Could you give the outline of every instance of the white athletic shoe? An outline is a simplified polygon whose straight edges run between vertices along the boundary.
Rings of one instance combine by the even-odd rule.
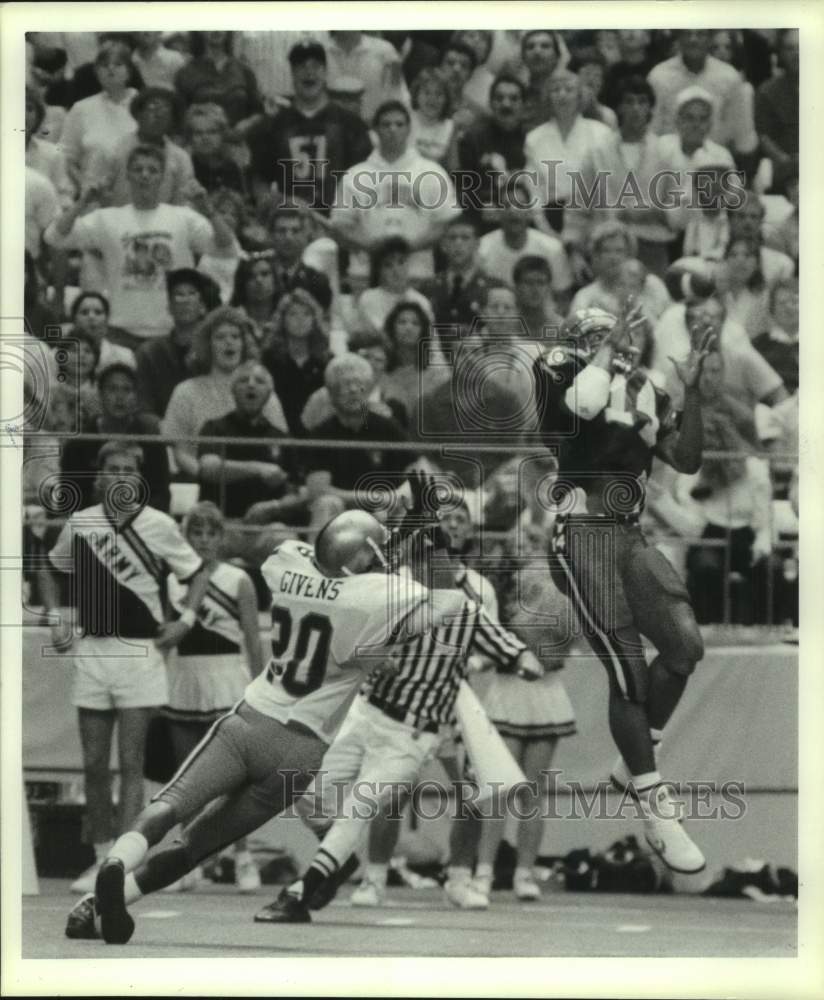
[[[477,891],[488,899],[492,890],[493,876],[491,875],[475,875],[472,881],[472,885]]]
[[[368,878],[364,878],[360,884],[356,887],[350,897],[350,904],[355,907],[379,907],[383,904],[384,898],[384,890],[374,881]]]
[[[686,833],[678,817],[681,806],[670,794],[666,786],[661,785],[651,794],[649,802],[644,802],[645,817],[644,821],[646,842],[670,870],[684,874],[695,874],[706,868],[706,858]]]
[[[258,868],[251,854],[247,854],[235,856],[235,883],[237,890],[241,893],[251,893],[256,891],[261,888],[262,884]]]
[[[513,888],[516,898],[522,901],[535,901],[541,899],[541,890],[534,877],[533,872],[516,872],[513,881]]]
[[[92,866],[85,871],[71,884],[70,889],[72,893],[84,895],[88,893],[94,893],[97,875],[101,862],[96,861]]]
[[[187,892],[195,890],[204,879],[202,868],[198,866],[176,881],[167,886],[163,887],[160,891],[167,893],[176,893]]]
[[[450,879],[444,885],[445,894],[449,902],[460,909],[467,910],[486,910],[489,906],[489,897],[477,888],[472,879],[466,878],[462,879]]]
[[[393,857],[390,862],[390,869],[396,873],[406,887],[416,890],[436,888],[438,884],[436,880],[432,878],[418,875],[408,867],[404,858],[400,857]]]

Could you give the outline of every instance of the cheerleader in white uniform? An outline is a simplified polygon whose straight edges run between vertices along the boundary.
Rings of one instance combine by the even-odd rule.
[[[218,553],[224,536],[224,521],[220,510],[211,501],[195,504],[184,521],[184,536],[211,571],[208,589],[198,611],[195,625],[179,644],[169,663],[169,703],[162,711],[168,720],[177,767],[187,758],[207,733],[214,722],[240,700],[249,681],[261,672],[263,664],[259,630],[257,597],[251,579],[241,567],[218,560]],[[234,845],[236,884],[241,891],[251,891],[260,886],[259,874],[244,841]],[[181,614],[186,589],[171,575],[168,581],[168,594],[173,614]]]
[[[517,866],[512,880],[516,898],[526,901],[539,899],[540,890],[533,871],[544,829],[542,801],[547,793],[545,772],[551,767],[559,739],[576,733],[575,713],[560,676],[571,643],[567,602],[551,580],[545,557],[546,541],[544,527],[529,525],[529,510],[520,517],[521,542],[517,553],[535,552],[536,557],[523,560],[500,596],[502,607],[502,622],[524,641],[541,660],[546,672],[542,679],[530,683],[514,675],[495,673],[482,698],[485,710],[523,771],[528,782],[537,782],[540,800],[525,804],[536,814],[518,822],[517,841]],[[478,855],[475,883],[479,890],[488,894],[492,883],[494,861],[504,830],[504,820],[491,818],[484,821]],[[554,626],[536,624],[536,614],[546,622],[551,615],[559,624]],[[550,657],[544,652],[549,645],[553,649]]]

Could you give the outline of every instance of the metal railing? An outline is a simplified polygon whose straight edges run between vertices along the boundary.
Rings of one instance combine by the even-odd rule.
[[[289,437],[216,437],[212,436],[178,437],[147,434],[81,433],[41,431],[23,434],[25,449],[31,453],[39,441],[52,443],[65,440],[97,442],[122,441],[135,444],[165,445],[172,450],[178,445],[214,446],[222,461],[227,461],[227,449],[238,446],[262,446],[294,449],[295,453],[310,450],[402,452],[409,454],[410,460],[427,455],[473,463],[478,456],[500,456],[502,460],[523,456],[545,456],[550,454],[537,436],[529,443],[500,445],[475,441],[453,440],[393,442],[359,439],[354,441]],[[723,620],[727,624],[732,618],[734,592],[741,582],[732,571],[731,529],[720,539],[660,530],[658,525],[647,531],[651,541],[674,544],[688,548],[724,549],[723,577],[724,581]],[[797,540],[793,537],[777,538],[772,521],[769,532],[773,538],[773,563],[782,562],[784,579],[792,585],[792,573],[797,571]],[[774,494],[773,470],[778,466],[785,476],[798,466],[798,456],[791,453],[757,453],[769,465]],[[767,625],[775,624],[775,587],[777,575],[774,565],[765,574]],[[739,460],[748,457],[753,453],[707,450],[704,459]],[[510,531],[494,531],[482,526],[484,542],[494,543],[510,536]],[[232,520],[233,529],[242,533],[260,533],[264,526]],[[219,506],[225,510],[227,482],[221,476]],[[198,482],[187,477],[172,477],[171,482]],[[307,528],[294,528],[295,534],[306,534]],[[477,463],[483,476],[483,463]],[[768,513],[773,517],[773,503]],[[383,475],[378,469],[375,476]]]

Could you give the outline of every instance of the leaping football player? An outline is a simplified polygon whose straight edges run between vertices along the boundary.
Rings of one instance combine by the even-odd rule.
[[[655,456],[683,473],[694,473],[700,468],[703,444],[698,385],[703,363],[715,344],[711,333],[692,332],[692,349],[686,362],[672,362],[685,388],[683,410],[679,415],[638,366],[639,351],[632,341],[644,321],[639,308],[630,306],[618,318],[600,309],[577,310],[562,325],[560,342],[546,351],[535,367],[541,428],[547,445],[558,454],[559,471],[555,497],[565,511],[556,517],[550,544],[550,569],[557,584],[567,596],[594,652],[607,669],[609,680],[609,728],[620,755],[611,775],[613,784],[628,791],[640,803],[648,845],[673,872],[696,873],[705,868],[705,857],[683,829],[670,788],[662,782],[656,759],[662,733],[705,650],[684,584],[662,552],[648,544],[638,522],[644,504],[644,485]],[[648,665],[641,636],[650,641],[658,653]]]

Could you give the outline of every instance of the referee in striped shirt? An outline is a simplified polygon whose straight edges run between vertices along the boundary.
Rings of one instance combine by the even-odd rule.
[[[413,626],[409,631],[421,633],[400,644],[392,659],[392,669],[378,669],[355,700],[335,740],[323,758],[322,779],[298,804],[298,813],[324,839],[303,878],[282,892],[279,898],[255,915],[256,922],[281,923],[309,922],[311,909],[325,904],[358,863],[353,857],[368,823],[394,796],[410,791],[424,762],[433,757],[455,723],[455,704],[460,683],[467,675],[469,657],[478,653],[484,662],[533,680],[543,674],[542,666],[521,640],[499,624],[478,604],[478,592],[471,586],[465,567],[453,563],[446,547],[448,539],[438,527],[432,534],[436,548],[429,541],[429,534],[421,539],[422,554],[413,561],[423,582],[431,582],[441,567],[448,568],[450,587],[459,587],[467,597],[451,622],[424,630]],[[474,858],[454,857],[456,844],[453,837],[453,866],[468,870]],[[341,804],[337,794],[342,786],[352,784]],[[474,836],[467,849],[474,855]]]
[[[487,662],[504,672],[516,670],[519,658],[526,650],[525,644],[512,633],[494,621],[480,605],[479,595],[469,582],[466,572],[462,568],[452,571],[456,586],[466,594],[467,600],[462,611],[451,624],[434,628],[404,644],[394,659],[398,673],[380,672],[368,682],[368,701],[388,716],[424,732],[431,732],[454,722],[455,701],[460,683],[467,675],[469,655],[478,654]]]

